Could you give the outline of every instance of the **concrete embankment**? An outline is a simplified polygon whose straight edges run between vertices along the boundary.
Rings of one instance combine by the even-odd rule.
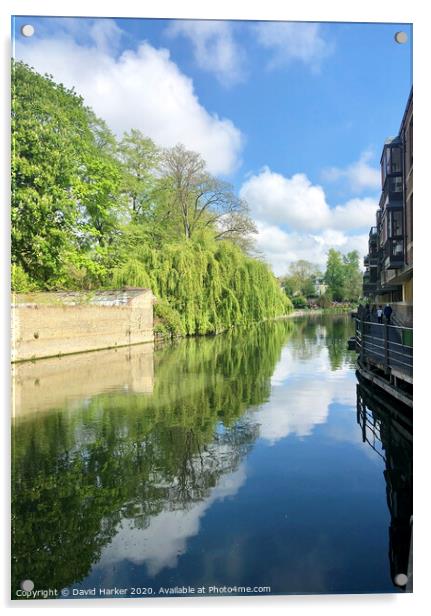
[[[65,355],[100,349],[113,348],[153,341],[153,307],[154,297],[150,289],[125,289],[117,291],[104,291],[84,294],[75,292],[63,293],[40,293],[29,296],[16,295],[12,307],[12,358],[13,362]]]

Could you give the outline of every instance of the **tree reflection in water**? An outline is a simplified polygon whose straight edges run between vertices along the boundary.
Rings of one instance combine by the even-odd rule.
[[[23,579],[33,579],[36,588],[63,588],[84,580],[98,562],[110,562],[124,550],[123,536],[132,537],[139,562],[145,560],[149,573],[155,573],[165,566],[174,566],[178,555],[189,536],[197,533],[199,518],[215,500],[234,494],[245,479],[242,463],[263,429],[260,425],[271,391],[271,380],[285,345],[290,340],[288,359],[323,358],[331,371],[351,366],[352,354],[345,350],[352,325],[348,316],[278,321],[257,325],[246,330],[237,329],[212,338],[186,339],[163,347],[154,353],[154,380],[151,365],[150,378],[141,378],[139,367],[149,364],[136,358],[126,359],[133,368],[133,379],[120,377],[119,354],[115,355],[115,375],[109,388],[105,370],[99,369],[95,374],[105,373],[98,391],[96,377],[87,393],[81,393],[69,406],[65,403],[49,410],[47,400],[62,400],[49,391],[41,413],[23,411],[15,418],[13,438],[13,566],[12,589],[14,594]],[[38,388],[47,387],[42,363],[36,362]],[[161,555],[160,541],[151,543],[150,532],[165,535],[165,557]],[[289,411],[294,422],[300,400]],[[89,370],[88,356],[83,368],[82,383]],[[133,561],[133,546],[127,545],[127,557]],[[74,360],[74,379],[80,379],[79,370]],[[31,389],[21,399],[31,402]]]
[[[131,520],[136,528],[147,528],[151,518],[163,511],[184,510],[207,497],[223,475],[235,471],[258,435],[258,425],[242,416],[247,409],[268,399],[270,391],[270,379],[282,348],[293,328],[291,321],[280,321],[257,326],[244,332],[236,330],[214,338],[184,340],[159,350],[155,356],[155,380],[153,394],[149,396],[117,391],[95,395],[82,401],[71,413],[58,408],[40,415],[29,415],[15,421],[13,440],[13,567],[12,590],[16,590],[23,579],[32,578],[36,588],[62,588],[83,579],[99,559],[103,548],[114,538],[121,520]]]

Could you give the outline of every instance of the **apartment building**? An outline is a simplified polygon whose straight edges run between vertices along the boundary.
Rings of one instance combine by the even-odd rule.
[[[369,230],[369,253],[364,259],[365,270],[363,284],[363,293],[370,303],[381,304],[389,303],[393,306],[395,320],[400,324],[412,327],[413,311],[413,92],[411,91],[398,135],[394,138],[387,139],[384,145],[381,158],[381,172],[382,192],[376,216],[376,225]]]

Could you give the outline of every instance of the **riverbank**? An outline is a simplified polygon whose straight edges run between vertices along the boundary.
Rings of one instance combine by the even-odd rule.
[[[337,306],[328,308],[306,309],[301,309],[295,310],[290,313],[283,318],[301,317],[306,316],[323,315],[327,315],[348,314],[355,310],[355,307],[351,305],[341,305]]]

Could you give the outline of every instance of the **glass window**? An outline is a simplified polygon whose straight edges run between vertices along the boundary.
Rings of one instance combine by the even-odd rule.
[[[382,221],[382,223],[381,244],[384,244],[386,241],[388,237],[388,229],[389,219],[385,214]]]
[[[401,257],[403,254],[403,244],[402,240],[397,240],[392,242],[392,253],[394,257]]]
[[[399,237],[403,235],[403,214],[402,210],[397,210],[393,212],[392,211],[391,216],[392,225],[391,232],[391,237]]]
[[[391,148],[387,147],[386,150],[385,154],[386,166],[386,171],[385,175],[390,174],[391,172]]]
[[[401,151],[399,147],[394,147],[392,148],[391,149],[391,173],[396,173],[401,172]]]
[[[402,193],[403,189],[403,180],[402,176],[398,176],[398,177],[391,178],[390,183],[390,192],[395,193]]]

